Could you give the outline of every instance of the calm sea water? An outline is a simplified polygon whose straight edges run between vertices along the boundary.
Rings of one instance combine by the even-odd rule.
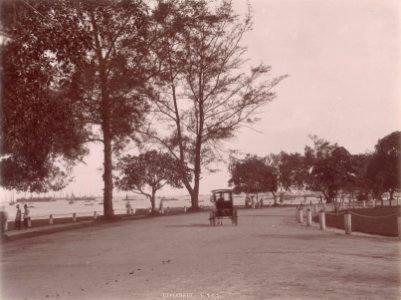
[[[74,213],[78,216],[89,216],[94,214],[95,211],[98,215],[103,215],[103,200],[100,196],[94,199],[96,200],[77,200],[71,203],[68,199],[61,199],[53,201],[43,202],[31,202],[27,203],[29,207],[31,216],[34,219],[48,218],[51,213],[54,218],[70,216]],[[170,207],[191,207],[191,202],[189,196],[171,196],[173,197],[158,197],[156,200],[156,206],[159,207],[161,198],[163,198],[163,204],[165,208]],[[133,200],[131,197],[128,201],[132,208],[140,209],[143,208],[150,208],[150,201],[144,197],[139,196],[135,196]],[[125,197],[121,197],[115,196],[113,199],[113,209],[116,214],[125,214],[127,201]],[[10,220],[15,215],[16,209],[15,205],[3,202],[3,205],[8,213]],[[210,195],[199,195],[199,206],[211,206]],[[245,195],[234,195],[234,205],[244,205],[245,199]],[[285,204],[298,204],[306,200],[302,197],[298,197],[291,200],[285,200]],[[268,205],[273,203],[273,197],[269,194],[259,196],[264,199],[264,203]],[[319,199],[310,197],[307,201],[317,202]],[[25,203],[19,203],[21,208]]]
[[[74,213],[78,216],[86,216],[93,215],[96,211],[98,215],[102,215],[103,211],[103,201],[102,197],[98,197],[93,200],[78,200],[71,203],[66,199],[62,199],[46,202],[31,202],[27,203],[30,210],[31,217],[35,219],[46,218],[51,214],[56,218],[70,216]],[[191,205],[190,196],[182,196],[158,197],[156,201],[156,206],[159,207],[160,200],[163,198],[163,204],[165,208],[182,207],[186,206],[188,209]],[[113,209],[116,214],[123,214],[126,210],[127,200],[123,197],[115,196],[113,199]],[[150,201],[144,197],[139,196],[135,196],[134,199],[130,198],[129,202],[132,208],[140,209],[143,208],[150,208]],[[16,212],[16,207],[3,200],[3,204],[8,214],[10,219],[12,219]],[[211,206],[210,195],[199,195],[199,206]],[[285,200],[285,204],[298,204],[306,201],[304,197],[300,196],[289,200]],[[244,205],[245,195],[234,195],[234,205]],[[259,195],[259,198],[264,198],[264,204],[268,205],[274,202],[271,194]],[[312,197],[308,197],[307,202],[311,201],[314,203],[318,203],[318,198]],[[19,202],[21,209],[24,204]]]

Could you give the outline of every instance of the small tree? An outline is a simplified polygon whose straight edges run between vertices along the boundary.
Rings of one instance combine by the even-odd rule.
[[[344,188],[344,190],[350,194],[352,198],[356,198],[356,200],[367,200],[369,196],[371,184],[369,180],[366,176],[367,169],[372,157],[372,155],[368,153],[363,154],[359,154],[353,155],[352,154],[351,161],[352,168],[354,172],[352,177]]]
[[[280,197],[281,202],[284,195],[283,189],[287,191],[293,188],[298,189],[303,189],[305,186],[305,178],[306,172],[305,167],[304,158],[301,154],[297,153],[287,153],[282,151],[278,154],[271,154],[266,158],[271,166],[276,170],[277,176],[278,184],[281,190]],[[275,191],[271,194],[273,194],[275,205],[277,205],[277,197]]]
[[[146,196],[150,201],[152,209],[152,212],[155,212],[155,204],[156,192],[168,184],[169,185],[176,188],[181,188],[182,184],[181,180],[183,172],[189,175],[185,168],[181,168],[169,154],[165,153],[161,153],[153,150],[137,156],[133,156],[129,155],[122,158],[117,167],[121,174],[121,176],[117,179],[116,184],[120,190],[131,191]]]
[[[276,168],[278,172],[278,177],[279,183],[283,189],[288,190],[292,188],[301,189],[305,187],[305,180],[306,174],[305,161],[303,156],[299,153],[287,153],[283,151],[276,155],[270,155],[270,158],[273,164]]]
[[[272,192],[275,199],[276,198],[274,193],[277,191],[277,176],[275,168],[267,164],[266,158],[261,158],[254,155],[248,155],[242,160],[232,160],[229,166],[231,177],[229,181],[229,185],[234,187],[234,192],[239,194],[243,192],[247,194],[252,193],[257,194],[267,192]]]

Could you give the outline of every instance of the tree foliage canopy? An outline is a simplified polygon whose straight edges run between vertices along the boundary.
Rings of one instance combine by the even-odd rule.
[[[80,119],[76,118],[75,108],[67,101],[58,97],[57,86],[57,79],[67,66],[67,60],[58,68],[54,66],[62,61],[60,55],[50,55],[63,52],[66,57],[71,57],[81,56],[88,42],[73,21],[64,3],[51,1],[24,2],[20,1],[7,1],[1,3],[1,19],[7,40],[1,47],[2,61],[1,120],[1,186],[10,189],[14,188],[19,190],[42,191],[62,189],[66,183],[65,178],[74,161],[81,158],[86,152],[82,142],[87,138],[87,132]],[[50,13],[52,10],[61,12],[56,21]],[[79,39],[79,43],[73,43],[75,39]]]
[[[366,176],[369,180],[375,194],[380,197],[383,192],[389,192],[392,200],[395,189],[401,189],[401,172],[400,168],[401,156],[401,131],[396,131],[378,140],[377,144],[375,146],[375,150],[368,166]]]
[[[166,185],[169,185],[176,188],[182,188],[182,173],[186,176],[190,176],[189,171],[184,167],[180,167],[169,153],[162,153],[152,150],[138,156],[128,155],[123,157],[117,165],[117,169],[120,171],[121,175],[116,182],[117,187],[121,190],[128,191],[133,191],[146,196],[150,199],[153,210],[155,207],[155,196],[156,192]]]
[[[231,176],[229,183],[230,186],[234,185],[234,193],[252,193],[275,192],[277,189],[278,183],[276,169],[272,166],[267,164],[266,158],[261,158],[254,155],[248,155],[242,160],[232,160],[230,164],[229,169]]]
[[[5,1],[2,5],[2,22],[9,40],[4,47],[4,59],[7,63],[4,68],[3,113],[2,138],[5,142],[1,155],[9,156],[2,165],[5,180],[1,184],[12,188],[24,189],[29,186],[32,191],[40,191],[41,187],[54,188],[50,185],[44,186],[47,180],[63,177],[67,173],[57,170],[57,158],[66,158],[75,161],[85,154],[83,142],[102,141],[104,148],[104,211],[107,216],[112,215],[112,189],[113,153],[123,148],[141,125],[148,108],[146,100],[149,89],[146,83],[155,70],[149,46],[156,38],[152,33],[151,19],[148,8],[142,0],[72,1],[68,0],[18,1]],[[25,176],[25,184],[15,184]]]
[[[313,136],[314,148],[307,146],[305,149],[305,159],[309,174],[306,179],[306,182],[310,190],[321,191],[328,202],[331,202],[346,185],[355,178],[355,172],[352,163],[352,155],[343,147],[339,146],[336,144],[331,144],[324,140]]]
[[[283,151],[277,155],[273,155],[272,159],[277,170],[280,184],[283,189],[288,190],[292,188],[301,189],[305,188],[305,179],[307,175],[307,172],[305,164],[305,159],[301,154],[297,153],[287,153]]]

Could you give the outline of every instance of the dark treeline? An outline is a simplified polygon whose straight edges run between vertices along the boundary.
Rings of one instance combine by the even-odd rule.
[[[401,187],[400,169],[401,159],[401,132],[397,131],[379,139],[372,153],[352,154],[345,148],[312,135],[313,146],[306,146],[303,153],[287,153],[283,151],[278,154],[273,154],[263,157],[248,154],[244,159],[238,159],[232,158],[229,168],[231,175],[229,184],[234,186],[235,192],[255,193],[272,192],[275,199],[277,190],[288,190],[292,189],[318,191],[322,193],[328,203],[336,202],[340,198],[346,195],[352,199],[365,200],[371,198],[383,201],[384,193],[389,194],[390,206],[395,194]]]

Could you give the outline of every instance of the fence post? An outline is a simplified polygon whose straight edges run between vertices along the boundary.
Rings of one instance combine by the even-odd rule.
[[[400,241],[401,239],[401,218],[400,215],[397,219],[398,227],[398,234]]]
[[[76,217],[76,213],[73,213],[73,222],[76,222],[77,221]]]
[[[348,212],[344,214],[344,221],[345,233],[349,235],[352,233],[352,223],[351,219],[352,220],[351,214],[352,213]]]
[[[366,201],[364,199],[362,203],[363,203],[363,208],[366,208]]]
[[[132,208],[131,213],[132,211],[133,216],[136,212],[136,208]]]
[[[298,208],[298,222],[301,223],[303,222],[303,210],[300,206],[300,208]]]
[[[53,223],[53,216],[54,215],[50,214],[49,219],[49,224],[52,225]]]
[[[374,199],[373,198],[372,203],[373,208],[377,207],[376,206],[376,200]]]
[[[187,209],[185,205],[184,207],[184,213],[188,212],[187,211]]]
[[[95,210],[93,217],[96,221],[97,218],[97,212]]]
[[[319,214],[319,220],[320,226],[320,230],[325,230],[326,228],[326,222],[325,213],[322,209]]]
[[[311,209],[308,208],[307,211],[307,226],[312,226],[312,213]]]
[[[4,232],[8,231],[8,220],[5,220],[4,226],[3,230],[4,228]]]

